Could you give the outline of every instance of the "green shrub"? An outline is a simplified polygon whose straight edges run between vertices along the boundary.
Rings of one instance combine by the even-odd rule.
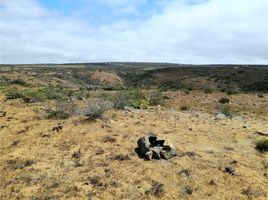
[[[206,88],[204,91],[204,93],[211,94],[213,91],[214,90],[210,88]]]
[[[149,104],[153,106],[158,105],[160,105],[163,101],[163,97],[161,92],[155,91],[153,92],[149,95]]]
[[[147,108],[150,102],[149,103],[149,98],[144,95],[141,90],[132,90],[130,91],[123,91],[116,94],[114,98],[114,108],[117,109],[123,109],[127,106],[132,107],[138,109],[143,109]]]
[[[23,98],[26,96],[24,94],[19,91],[11,90],[9,90],[6,95],[6,98],[9,99],[14,99]]]
[[[268,139],[263,139],[256,142],[256,149],[262,152],[268,151]]]
[[[23,80],[19,79],[14,79],[16,80],[11,81],[11,84],[21,85],[24,86],[28,84]]]
[[[69,113],[66,112],[62,110],[55,110],[49,109],[47,110],[46,111],[47,115],[46,116],[47,119],[68,119],[70,117]]]
[[[222,98],[218,101],[222,104],[226,104],[230,102],[231,101],[227,98]]]

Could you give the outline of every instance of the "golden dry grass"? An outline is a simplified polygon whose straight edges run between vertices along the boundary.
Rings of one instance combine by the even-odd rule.
[[[45,103],[37,104],[26,104],[19,100],[13,100],[5,101],[4,95],[0,94],[0,110],[7,110],[7,115],[0,118],[0,199],[214,199],[268,199],[268,153],[261,153],[255,150],[255,142],[262,137],[255,134],[256,131],[267,131],[268,107],[267,95],[260,99],[254,94],[241,94],[229,96],[232,106],[238,109],[242,116],[243,120],[226,119],[222,120],[215,120],[216,106],[223,93],[206,94],[196,91],[186,95],[182,92],[168,92],[164,94],[169,97],[165,106],[159,106],[146,110],[121,111],[111,110],[105,113],[104,117],[94,122],[89,122],[80,116],[75,116],[65,120],[48,120],[39,115]],[[170,160],[161,160],[145,161],[139,158],[134,151],[137,139],[151,131],[155,133],[161,138],[172,142],[176,148],[178,155]],[[226,167],[231,167],[235,170],[233,175],[226,172]],[[187,105],[190,109],[186,111],[180,111],[181,105]],[[151,188],[156,183],[163,184],[163,188]],[[60,125],[64,127],[57,132],[51,129]],[[107,136],[117,139],[115,140],[103,140]],[[250,128],[242,128],[245,123],[250,124]],[[97,175],[100,179],[92,178]],[[189,188],[193,190],[190,195]]]

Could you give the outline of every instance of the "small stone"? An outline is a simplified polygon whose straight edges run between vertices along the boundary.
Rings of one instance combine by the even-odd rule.
[[[0,111],[0,117],[5,117],[7,112],[5,111]]]
[[[226,168],[225,166],[224,172],[229,173],[229,174],[234,175],[235,171],[235,169],[231,166],[227,166]]]
[[[233,119],[231,120],[240,121],[238,122],[243,122],[244,121],[242,117],[240,116],[236,116],[231,118]]]
[[[244,126],[243,124],[243,128],[248,129],[246,128],[250,128],[250,125],[249,124],[245,124]]]
[[[218,113],[216,116],[217,121],[218,120],[222,120],[227,118],[227,116],[222,113]]]

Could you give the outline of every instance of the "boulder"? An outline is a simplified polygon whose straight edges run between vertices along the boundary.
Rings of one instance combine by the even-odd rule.
[[[138,146],[136,149],[136,151],[140,157],[146,159],[146,160],[157,159],[161,159],[161,158],[165,159],[169,159],[175,156],[176,155],[176,151],[174,147],[173,149],[173,146],[168,144],[165,145],[165,140],[157,140],[157,136],[155,134],[151,133],[147,135],[147,136],[139,138],[137,142]]]

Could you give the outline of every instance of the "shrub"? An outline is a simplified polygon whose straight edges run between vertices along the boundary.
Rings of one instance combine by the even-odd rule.
[[[204,94],[205,93],[211,94],[213,91],[213,89],[209,88],[207,88],[204,90]]]
[[[189,109],[188,106],[181,106],[180,109],[181,111],[185,111]]]
[[[163,99],[162,93],[157,91],[153,92],[149,95],[149,104],[155,106],[153,105],[158,105],[162,103]]]
[[[219,109],[220,112],[228,117],[232,118],[239,115],[238,111],[234,109],[227,105],[221,105],[216,109]]]
[[[263,139],[256,142],[256,149],[262,152],[268,151],[268,139]]]
[[[231,101],[227,98],[222,98],[218,101],[222,104],[225,104],[230,102]]]
[[[120,92],[115,95],[114,104],[114,108],[117,109],[124,109],[125,106],[129,106],[129,102],[128,104],[130,97],[130,95],[125,91],[121,92]]]
[[[104,102],[99,102],[94,104],[90,106],[84,111],[83,110],[84,115],[88,117],[89,119],[94,120],[95,120],[101,117],[106,110],[114,106],[113,105],[111,102],[106,101]]]
[[[190,90],[186,90],[184,91],[185,95],[189,95],[190,94]]]
[[[46,118],[49,119],[68,119],[70,116],[68,113],[62,110],[57,110],[59,111],[55,110],[50,109],[46,110],[47,115]]]
[[[16,80],[11,81],[11,84],[15,84],[24,86],[28,84],[23,80],[19,79],[14,79]]]
[[[132,90],[130,91],[126,91],[120,92],[115,95],[114,102],[114,108],[119,109],[124,109],[126,105],[127,106],[132,107],[138,109],[144,109],[148,107],[149,103],[149,98],[148,98],[143,94],[141,90]]]
[[[13,99],[24,98],[25,97],[21,92],[13,90],[9,90],[6,95],[6,98],[9,99]]]

